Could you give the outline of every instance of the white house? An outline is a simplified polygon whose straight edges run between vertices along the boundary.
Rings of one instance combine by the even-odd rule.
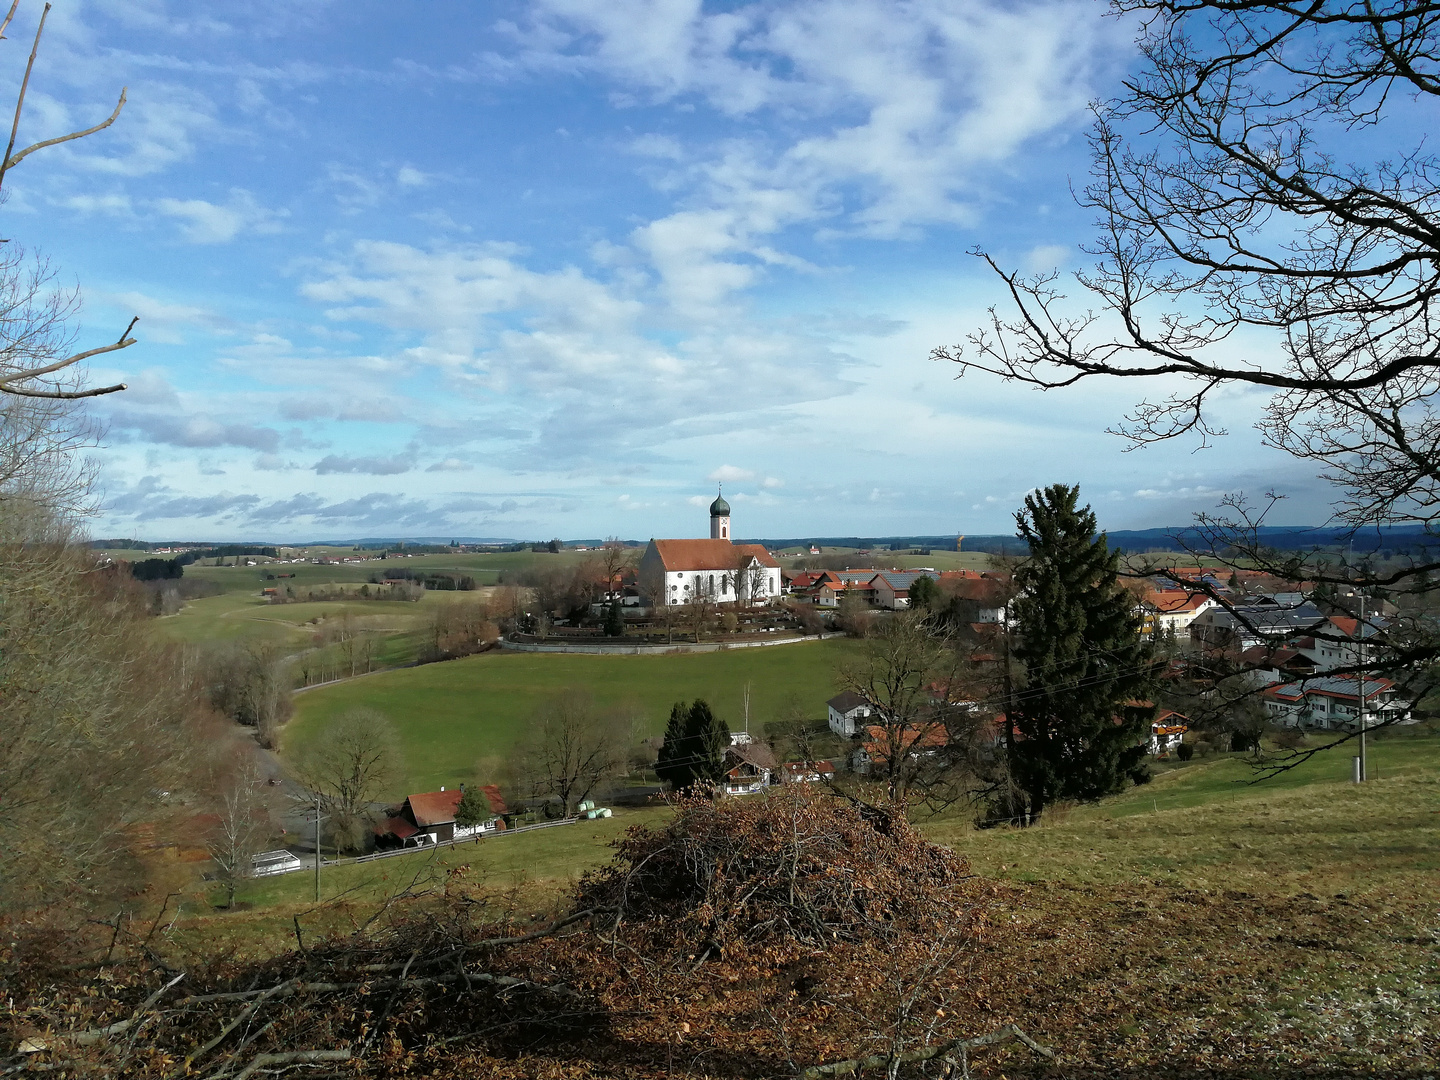
[[[653,600],[662,596],[667,605],[680,605],[700,599],[715,603],[766,603],[780,596],[783,588],[779,563],[762,545],[733,543],[730,537],[730,508],[721,496],[710,507],[710,539],[651,539],[639,565],[639,579],[643,592]]]
[[[827,701],[829,726],[836,734],[849,738],[854,736],[864,726],[863,722],[871,716],[873,711],[870,705],[864,698],[852,691],[847,690]]]
[[[1157,757],[1176,749],[1183,742],[1183,738],[1188,729],[1188,718],[1172,710],[1167,710],[1157,715],[1151,726],[1151,732],[1147,747],[1149,754]]]
[[[1278,723],[1291,727],[1354,730],[1359,726],[1360,687],[1355,677],[1321,677],[1300,682],[1274,685],[1263,691],[1262,697],[1267,713]],[[1367,678],[1364,685],[1365,707],[1368,727],[1394,723],[1405,724],[1412,722],[1408,702],[1396,697],[1394,683],[1386,678]]]

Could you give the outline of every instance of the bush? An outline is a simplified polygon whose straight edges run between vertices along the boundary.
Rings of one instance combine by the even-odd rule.
[[[1277,730],[1274,737],[1276,743],[1280,748],[1288,750],[1296,749],[1306,744],[1307,740],[1305,732],[1297,727],[1284,727]]]
[[[1182,762],[1188,762],[1194,757],[1194,747],[1187,743],[1181,742],[1176,748],[1176,756]]]

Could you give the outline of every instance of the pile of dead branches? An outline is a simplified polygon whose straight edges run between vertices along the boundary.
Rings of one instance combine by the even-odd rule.
[[[964,860],[919,838],[897,807],[870,807],[799,788],[754,801],[685,799],[664,828],[627,833],[609,867],[582,880],[570,904],[544,924],[518,915],[515,905],[453,871],[441,893],[395,905],[384,921],[325,941],[299,935],[294,951],[262,963],[166,956],[151,933],[122,963],[115,948],[90,970],[0,981],[15,1005],[0,1025],[0,1072],[239,1080],[287,1075],[659,1076],[696,1072],[743,1077],[871,1071],[941,1072],[997,1020],[986,1012],[982,935],[988,888],[969,876]]]
[[[926,841],[909,826],[902,806],[872,807],[812,792],[800,785],[762,800],[689,798],[677,801],[675,817],[663,829],[636,828],[623,837],[611,865],[584,878],[577,896],[578,908],[613,910],[616,922],[650,928],[655,948],[745,948],[782,942],[829,948],[837,941],[892,940],[965,919],[969,867],[963,859]]]
[[[11,1007],[0,1027],[0,1075],[32,1073],[239,1080],[325,1066],[344,1076],[406,1072],[435,1060],[459,1060],[468,1053],[503,1054],[538,1043],[589,1038],[605,1027],[604,1011],[593,999],[548,972],[536,976],[516,950],[583,917],[527,930],[481,903],[456,872],[444,892],[374,928],[316,941],[297,934],[297,949],[264,962],[235,962],[220,956],[191,956],[181,969],[147,938],[139,949],[113,943],[100,962],[49,968],[0,963],[0,978]]]

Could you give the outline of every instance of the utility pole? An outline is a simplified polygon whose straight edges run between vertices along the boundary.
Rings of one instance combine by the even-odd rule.
[[[1360,618],[1357,629],[1359,640],[1359,779],[1363,782],[1368,779],[1366,737],[1367,720],[1366,705],[1366,669],[1365,618],[1365,597],[1362,591],[1360,598]]]
[[[320,825],[321,812],[320,799],[317,793],[315,800],[315,864],[314,887],[314,900],[318,905],[320,898],[320,864],[321,860]]]

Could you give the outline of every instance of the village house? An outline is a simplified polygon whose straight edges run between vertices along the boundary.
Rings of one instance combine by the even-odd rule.
[[[1263,691],[1262,697],[1267,713],[1276,722],[1289,727],[1352,730],[1359,726],[1361,691],[1358,678],[1322,677],[1302,682],[1273,685]],[[1372,677],[1364,682],[1364,702],[1368,727],[1392,723],[1411,723],[1409,703],[1396,697],[1393,680]]]
[[[861,775],[868,775],[876,771],[884,771],[889,761],[892,745],[908,760],[935,757],[948,745],[948,735],[943,727],[936,725],[908,725],[897,733],[897,737],[892,739],[890,731],[881,726],[871,725],[864,728],[864,741],[851,755],[852,770]]]
[[[1142,617],[1142,636],[1149,638],[1167,634],[1182,635],[1188,632],[1190,625],[1203,613],[1217,607],[1215,600],[1209,596],[1187,590],[1172,589],[1168,590],[1148,590],[1137,605],[1137,611]]]
[[[767,745],[752,740],[747,736],[742,740],[732,734],[732,744],[725,749],[723,757],[724,776],[718,788],[725,794],[735,796],[759,793],[772,784],[777,765],[773,753]]]
[[[465,793],[464,785],[448,790],[442,786],[439,791],[409,795],[398,809],[375,825],[374,831],[380,846],[417,846],[428,843],[444,843],[474,835],[488,829],[502,828],[503,824],[465,828],[455,823],[456,810]],[[486,785],[480,789],[492,814],[498,816],[508,812],[498,786]]]
[[[730,508],[721,496],[710,507],[710,537],[706,539],[651,539],[640,561],[638,575],[641,589],[651,602],[675,606],[694,602],[758,604],[768,603],[782,594],[780,565],[762,545],[733,543],[731,539]]]
[[[943,593],[957,603],[961,621],[973,625],[1006,623],[1008,616],[1006,598],[1008,579],[972,571],[944,571],[939,574],[939,583]]]
[[[870,717],[873,711],[869,703],[857,693],[846,690],[827,701],[828,720],[830,729],[837,734],[847,738],[854,737],[859,729],[861,721]]]
[[[830,761],[798,761],[783,763],[779,768],[778,773],[781,783],[811,783],[834,780],[835,766]]]
[[[874,605],[891,610],[902,610],[910,607],[908,589],[918,578],[928,577],[937,581],[939,575],[935,573],[909,572],[882,572],[874,576],[871,583],[875,599]]]
[[[1157,757],[1175,750],[1183,741],[1184,734],[1188,731],[1188,718],[1172,710],[1163,710],[1152,721],[1150,735],[1147,746],[1148,754]]]

